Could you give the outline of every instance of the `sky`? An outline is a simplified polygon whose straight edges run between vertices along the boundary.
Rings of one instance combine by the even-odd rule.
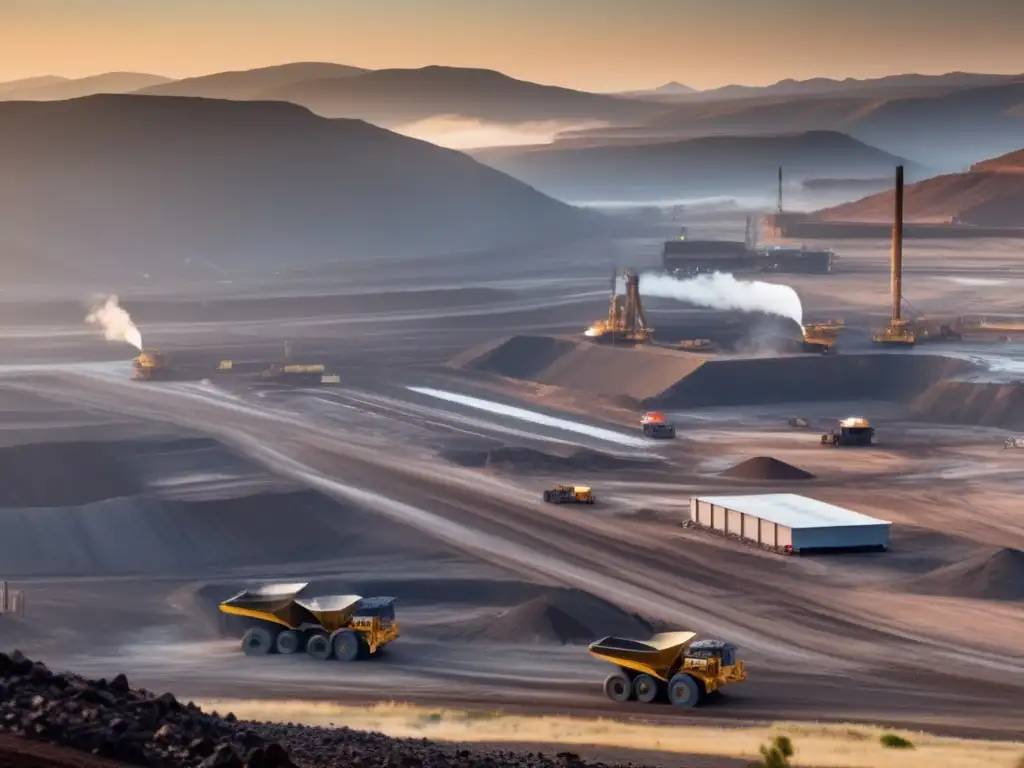
[[[765,84],[787,78],[874,77],[903,72],[936,73],[963,71],[994,73],[1024,73],[1024,0],[480,0],[0,0],[0,81],[46,74],[79,77],[110,71],[148,72],[176,78],[297,61],[329,61],[370,68],[413,67],[437,64],[495,69],[521,79],[597,91],[652,87],[674,80],[702,89],[734,83]]]

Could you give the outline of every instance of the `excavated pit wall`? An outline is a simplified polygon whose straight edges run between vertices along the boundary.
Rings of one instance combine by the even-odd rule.
[[[931,354],[884,353],[762,357],[721,357],[692,354],[664,348],[641,346],[633,347],[613,346],[562,338],[519,335],[474,354],[462,355],[457,364],[464,369],[608,396],[627,395],[652,408],[683,408],[752,405],[785,402],[851,400],[863,399],[906,402],[924,393],[937,382],[973,371],[978,367],[968,361]]]

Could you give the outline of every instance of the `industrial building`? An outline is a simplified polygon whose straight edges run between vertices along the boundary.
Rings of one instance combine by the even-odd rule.
[[[767,549],[787,554],[835,551],[885,550],[888,546],[891,523],[824,502],[795,494],[761,494],[726,496],[693,496],[690,507],[690,524],[731,537],[739,538]]]

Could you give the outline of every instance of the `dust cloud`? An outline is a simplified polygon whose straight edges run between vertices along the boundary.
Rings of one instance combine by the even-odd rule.
[[[667,275],[648,273],[640,275],[640,294],[648,296],[670,298],[713,309],[761,312],[791,319],[802,326],[803,315],[802,302],[793,287],[758,281],[739,281],[731,274],[715,272],[710,274],[702,274],[690,279],[681,280]]]
[[[393,129],[398,133],[451,149],[466,150],[493,147],[552,144],[561,132],[606,127],[606,123],[600,121],[582,122],[542,121],[519,123],[514,124],[490,122],[454,115],[427,118]]]
[[[122,341],[128,343],[137,349],[142,351],[142,338],[140,332],[132,320],[128,312],[119,306],[117,296],[109,296],[101,303],[97,302],[85,319],[88,324],[100,326],[103,330],[105,339],[111,341]]]

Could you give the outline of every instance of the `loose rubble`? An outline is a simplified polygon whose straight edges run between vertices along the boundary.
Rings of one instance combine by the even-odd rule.
[[[422,740],[402,740],[346,728],[327,728],[240,721],[232,714],[205,713],[191,702],[181,703],[170,692],[159,695],[140,689],[132,689],[124,673],[109,680],[90,680],[68,673],[53,673],[41,662],[30,660],[17,650],[10,654],[0,653],[0,732],[87,752],[126,764],[164,768],[459,768],[608,768],[602,763],[587,763],[571,752],[554,755],[467,751]]]

